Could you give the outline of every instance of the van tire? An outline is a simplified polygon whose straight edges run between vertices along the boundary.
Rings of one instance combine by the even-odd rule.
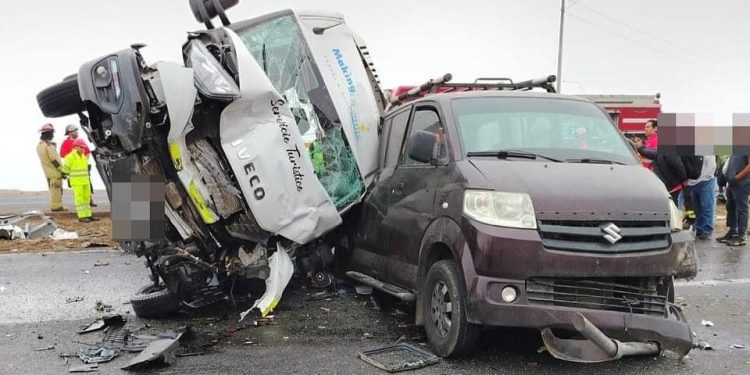
[[[44,116],[50,118],[56,118],[75,114],[85,110],[84,104],[80,96],[78,83],[77,79],[73,79],[69,76],[64,80],[41,91],[37,96],[37,101],[40,109]]]
[[[438,356],[445,357],[458,356],[472,352],[478,345],[481,333],[479,325],[472,324],[467,321],[466,300],[466,293],[455,263],[450,260],[442,260],[433,264],[428,271],[419,299],[423,316],[423,320],[429,344]],[[446,327],[446,319],[450,322],[450,326]]]
[[[156,286],[149,284],[139,289],[136,293],[130,300],[134,313],[140,318],[164,318],[173,315],[179,308],[180,304],[178,300],[172,296],[168,289],[163,285]]]

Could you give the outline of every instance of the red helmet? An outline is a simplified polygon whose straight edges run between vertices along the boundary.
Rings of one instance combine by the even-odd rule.
[[[45,124],[39,129],[40,134],[41,133],[51,132],[54,131],[54,127],[49,123]]]
[[[88,147],[85,141],[81,138],[76,138],[73,142],[73,146],[76,147],[80,147],[84,149],[87,149]]]

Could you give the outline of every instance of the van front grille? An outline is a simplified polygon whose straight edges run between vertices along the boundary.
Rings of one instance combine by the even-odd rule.
[[[670,229],[667,221],[580,221],[558,220],[542,220],[539,224],[539,229],[544,247],[550,249],[600,253],[614,253],[648,251],[668,248],[670,244]],[[612,243],[607,239],[607,235],[611,235],[614,229],[616,242]]]
[[[648,283],[641,279],[627,279],[623,280],[605,279],[596,279],[590,280],[574,279],[536,278],[531,278],[526,280],[526,293],[530,304],[558,306],[585,309],[606,310],[637,314],[660,316],[666,316],[667,306],[667,297],[657,292],[656,282]]]

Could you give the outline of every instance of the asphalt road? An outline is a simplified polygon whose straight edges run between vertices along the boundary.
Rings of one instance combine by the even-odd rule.
[[[93,309],[98,300],[110,305],[128,319],[127,327],[150,326],[144,332],[155,333],[189,324],[194,327],[198,342],[216,341],[207,355],[180,358],[170,367],[160,367],[157,372],[165,374],[312,373],[384,373],[358,359],[357,351],[392,343],[404,336],[408,342],[420,345],[425,341],[421,330],[409,325],[408,308],[400,305],[378,312],[371,300],[342,287],[342,294],[327,300],[312,300],[300,290],[289,287],[275,313],[275,325],[251,327],[229,334],[227,329],[235,326],[239,311],[251,305],[250,301],[239,302],[236,308],[227,302],[204,311],[167,320],[144,322],[129,312],[128,297],[137,287],[147,282],[147,273],[140,258],[111,251],[55,254],[13,254],[0,256],[0,374],[59,374],[80,361],[71,357],[67,365],[60,354],[73,353],[102,338],[102,333],[76,334],[77,330],[102,314]],[[560,361],[536,350],[542,345],[536,331],[491,329],[484,332],[481,350],[469,358],[447,360],[411,373],[418,374],[509,374],[534,372],[561,374],[609,373],[620,374],[750,374],[750,348],[738,349],[729,346],[736,344],[750,345],[750,248],[733,249],[711,242],[702,242],[699,247],[701,270],[696,281],[678,283],[677,295],[699,340],[709,341],[715,351],[693,350],[686,359],[676,360],[662,357],[630,358],[603,364],[585,365]],[[111,362],[101,364],[99,374],[123,373],[118,369],[134,355],[125,353]],[[66,303],[68,297],[85,297],[82,302]],[[109,260],[109,266],[95,267],[95,262]],[[701,320],[713,321],[713,327],[701,326]],[[53,350],[34,351],[54,344]],[[253,345],[242,345],[246,341],[252,341]]]
[[[8,195],[0,195],[0,214],[19,213],[32,210],[48,211],[51,208],[49,202],[49,196],[47,192],[25,192],[22,194]],[[95,190],[93,196],[93,200],[97,207],[91,207],[94,212],[110,211],[110,203],[105,190]],[[67,210],[75,211],[72,191],[65,187],[63,194],[63,205]]]

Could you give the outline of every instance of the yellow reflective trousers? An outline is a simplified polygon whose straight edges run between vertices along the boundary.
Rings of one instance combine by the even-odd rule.
[[[88,157],[84,154],[74,150],[64,157],[63,171],[68,174],[69,181],[73,192],[77,215],[78,219],[91,217],[92,213],[90,204],[91,196],[91,189],[90,180],[88,174]]]

